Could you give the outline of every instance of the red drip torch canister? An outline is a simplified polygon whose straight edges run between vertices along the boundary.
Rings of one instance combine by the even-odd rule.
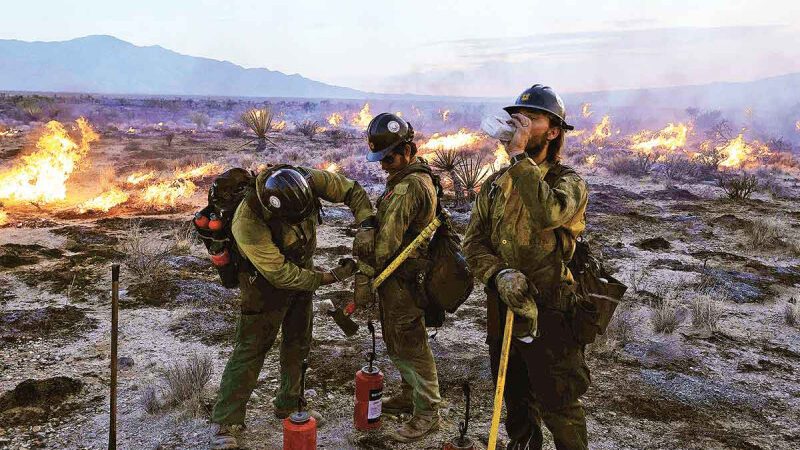
[[[218,231],[223,229],[223,221],[215,214],[211,214],[208,224],[208,228],[213,231]]]
[[[356,373],[355,382],[355,402],[354,425],[357,430],[364,431],[380,428],[381,422],[381,405],[384,380],[384,374],[375,366],[365,366]]]
[[[375,329],[372,321],[368,321],[368,328],[372,336],[372,351],[369,357],[369,364],[357,372],[355,378],[355,393],[354,426],[357,430],[364,431],[380,428],[381,424],[382,400],[382,396],[384,384],[384,376],[378,367],[374,365],[375,353]]]
[[[289,417],[283,419],[283,450],[316,450],[317,434],[316,420],[305,411],[293,412]]]
[[[210,255],[212,263],[216,266],[220,267],[226,265],[230,263],[230,255],[226,247],[222,251],[222,252]]]
[[[194,223],[198,228],[203,229],[207,229],[209,225],[209,218],[201,213],[202,212],[197,212],[194,217]]]

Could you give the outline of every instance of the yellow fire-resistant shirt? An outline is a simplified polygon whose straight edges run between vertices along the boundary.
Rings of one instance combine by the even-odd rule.
[[[281,223],[281,236],[274,236],[269,226],[253,212],[247,202],[243,201],[236,210],[232,222],[232,233],[239,250],[275,288],[308,291],[315,291],[322,281],[322,274],[313,270],[313,253],[316,248],[316,239],[317,215],[313,214],[298,224]],[[356,182],[341,175],[322,170],[303,168],[311,174],[311,185],[313,193],[319,198],[334,203],[343,203],[349,207],[358,223],[374,214],[372,206],[364,189]],[[295,249],[301,245],[302,259],[296,263],[289,260],[280,250]],[[256,186],[262,186],[267,172],[263,172],[257,177]],[[261,208],[265,219],[269,220],[270,212],[265,208]]]

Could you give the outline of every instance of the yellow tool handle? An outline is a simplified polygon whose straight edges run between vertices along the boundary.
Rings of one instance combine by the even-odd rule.
[[[375,291],[410,255],[415,250],[425,241],[431,238],[433,234],[442,222],[437,215],[430,224],[396,257],[372,282],[372,290]]]
[[[494,401],[494,407],[491,424],[487,450],[495,450],[496,448],[500,418],[502,410],[503,398],[512,334],[512,330],[514,321],[514,315],[511,309],[507,309],[503,339],[497,379],[495,396]]]

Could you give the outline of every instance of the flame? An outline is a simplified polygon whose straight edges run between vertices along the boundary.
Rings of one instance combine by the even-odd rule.
[[[127,129],[127,134],[136,134],[137,132],[137,130],[135,128],[131,127],[129,127],[128,131]]]
[[[496,148],[494,152],[495,159],[493,163],[491,163],[491,172],[496,171],[509,164],[510,160],[509,156],[503,144],[498,142]]]
[[[434,151],[438,149],[450,150],[457,149],[475,144],[482,139],[481,135],[477,133],[471,132],[464,128],[461,128],[458,132],[446,135],[435,134],[419,147],[420,150],[427,151]]]
[[[4,210],[0,210],[0,226],[3,226],[7,224],[9,220],[8,219],[8,215]]]
[[[373,118],[370,112],[370,107],[369,103],[365,103],[365,104],[359,112],[359,113],[355,115],[351,123],[355,126],[365,130]]]
[[[90,143],[96,141],[99,137],[84,118],[79,118],[76,122],[81,134],[80,142],[76,143],[69,137],[65,128],[60,122],[52,121],[46,124],[45,131],[36,143],[37,151],[24,157],[13,168],[0,172],[0,200],[8,200],[14,202],[48,203],[66,199],[66,183],[78,164],[88,153]]]
[[[443,122],[447,122],[450,114],[450,110],[448,109],[444,110],[440,110],[439,113],[441,117]]]
[[[197,166],[188,166],[182,169],[176,169],[175,171],[174,178],[192,180],[199,179],[221,173],[224,169],[224,167],[214,162],[210,162]]]
[[[798,120],[795,124],[796,130],[799,131],[800,131],[800,120]]]
[[[595,166],[597,162],[598,158],[598,154],[592,154],[585,157],[585,165],[591,168]]]
[[[394,114],[397,116],[402,118],[403,117],[403,113],[400,111],[398,111]]]
[[[605,141],[612,135],[610,118],[607,114],[601,119],[601,121],[594,129],[591,135],[584,139],[583,143],[586,144],[603,145]]]
[[[282,121],[277,122],[272,125],[272,130],[277,131],[281,131],[285,129],[287,124],[285,120],[280,120]]]
[[[332,173],[336,173],[340,171],[340,169],[339,165],[333,162],[326,164],[324,170]]]
[[[742,134],[739,135],[723,146],[717,149],[719,153],[726,158],[718,164],[720,167],[733,168],[739,168],[747,164],[755,163],[758,157],[768,155],[771,153],[766,146],[756,141],[749,144],[745,141]]]
[[[337,127],[341,124],[343,120],[343,116],[339,113],[337,112],[333,112],[327,119],[328,124],[332,126]]]
[[[179,179],[172,181],[164,181],[157,184],[151,185],[144,189],[140,197],[145,203],[158,209],[163,209],[176,206],[178,200],[192,196],[196,189],[196,185],[191,181],[187,179]]]
[[[584,129],[577,129],[579,130],[574,130],[570,131],[565,135],[568,137],[577,137],[581,136],[586,133],[586,130]]]
[[[664,149],[674,151],[685,146],[689,127],[681,123],[676,124],[670,123],[664,128],[656,133],[648,130],[642,131],[631,137],[634,143],[631,149],[647,154],[651,153],[656,148]]]
[[[98,211],[107,212],[112,208],[127,201],[129,198],[129,194],[116,187],[114,187],[109,190],[92,199],[85,202],[78,206],[79,213],[85,213],[89,211]]]
[[[593,113],[594,112],[590,110],[591,104],[592,103],[587,102],[582,104],[582,111],[581,113],[583,118],[589,118]]]
[[[128,184],[133,185],[137,185],[142,184],[155,178],[156,176],[155,171],[151,171],[147,172],[142,171],[140,172],[135,172],[127,177],[125,181]]]

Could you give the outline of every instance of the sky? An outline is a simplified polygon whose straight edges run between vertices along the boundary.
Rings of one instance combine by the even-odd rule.
[[[435,0],[370,1],[280,0],[162,0],[112,1],[108,0],[56,1],[1,1],[0,38],[33,41],[58,41],[96,34],[111,35],[139,46],[156,45],[185,54],[229,61],[248,68],[262,67],[333,84],[374,92],[478,96],[513,96],[533,82],[544,82],[563,92],[578,92],[705,83],[719,81],[746,81],[800,71],[800,1],[698,0],[517,1]]]

